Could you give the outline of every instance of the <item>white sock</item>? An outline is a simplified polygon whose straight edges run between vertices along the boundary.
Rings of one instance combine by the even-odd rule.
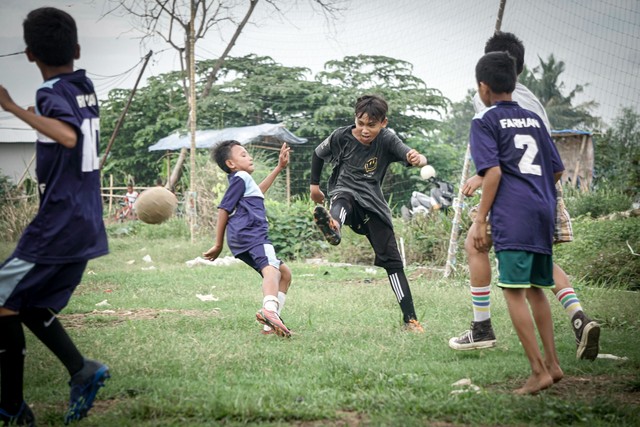
[[[279,302],[277,297],[270,295],[268,295],[263,298],[263,308],[270,311],[278,312],[278,310]]]
[[[278,312],[279,316],[285,304],[286,298],[286,293],[278,291],[278,301],[279,303]]]

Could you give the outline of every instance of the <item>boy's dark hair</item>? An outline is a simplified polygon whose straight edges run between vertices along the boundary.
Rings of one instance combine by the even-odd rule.
[[[524,66],[525,48],[521,40],[516,37],[513,33],[503,32],[498,31],[486,41],[484,53],[499,52],[507,52],[515,59],[517,76],[522,73]]]
[[[476,80],[478,83],[483,82],[488,85],[492,92],[497,93],[512,93],[515,89],[517,79],[515,61],[507,52],[492,52],[484,55],[478,62],[476,66]]]
[[[231,173],[231,169],[226,165],[226,160],[230,159],[230,154],[232,147],[237,145],[241,145],[238,141],[232,140],[227,140],[221,142],[212,149],[211,157],[223,171],[227,173]]]
[[[373,119],[382,122],[386,117],[388,110],[388,105],[384,99],[375,95],[365,95],[357,99],[355,109],[355,116],[359,118],[363,116],[366,113],[370,119]]]
[[[72,17],[64,11],[50,7],[44,7],[30,11],[23,23],[24,40],[28,48],[35,57],[45,65],[54,66],[61,66],[68,65],[74,60],[78,43],[76,23]]]

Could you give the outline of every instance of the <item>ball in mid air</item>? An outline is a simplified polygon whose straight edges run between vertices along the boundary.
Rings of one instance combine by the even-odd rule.
[[[163,187],[154,187],[146,190],[141,193],[135,202],[134,207],[137,217],[142,221],[148,224],[159,224],[169,219],[175,211],[178,204],[176,196],[170,191]]]
[[[422,167],[420,171],[420,175],[422,179],[427,180],[436,176],[436,172],[432,165],[426,165]]]

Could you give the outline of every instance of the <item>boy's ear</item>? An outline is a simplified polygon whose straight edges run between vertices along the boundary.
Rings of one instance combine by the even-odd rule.
[[[232,159],[227,159],[225,162],[225,163],[230,170],[233,171],[235,170],[235,165]]]
[[[381,123],[381,127],[386,128],[387,124],[388,124],[388,120],[386,116],[382,121]]]
[[[80,45],[78,44],[76,44],[75,52],[74,56],[74,60],[76,60],[80,59]]]
[[[29,62],[35,62],[36,58],[33,55],[33,54],[29,48],[25,48],[25,53],[27,57]]]

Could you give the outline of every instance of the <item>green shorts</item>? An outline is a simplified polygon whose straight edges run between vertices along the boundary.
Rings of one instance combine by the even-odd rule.
[[[533,287],[548,288],[554,286],[553,273],[553,262],[552,255],[546,255],[526,251],[514,250],[504,250],[496,253],[496,257],[498,261],[498,269],[499,273],[498,286],[504,288],[528,288]]]

